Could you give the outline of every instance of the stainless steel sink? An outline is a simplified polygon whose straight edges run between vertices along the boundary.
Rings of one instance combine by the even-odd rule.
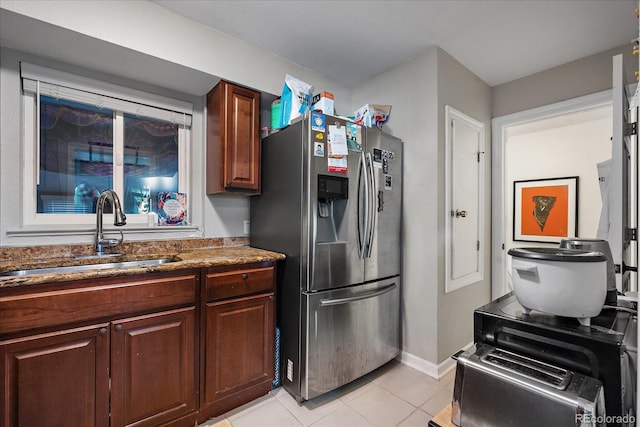
[[[119,253],[113,253],[107,254],[101,253],[103,254],[95,254],[89,255],[75,256],[76,261],[77,260],[100,260],[116,258],[120,258],[125,256],[125,254]]]
[[[0,273],[0,276],[27,276],[45,274],[68,273],[73,272],[93,270],[98,270],[133,267],[150,266],[164,264],[179,261],[179,258],[174,257],[172,258],[165,258],[129,261],[89,264],[41,268],[9,271]]]

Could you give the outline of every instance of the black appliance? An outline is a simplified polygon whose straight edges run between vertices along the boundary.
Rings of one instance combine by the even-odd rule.
[[[635,415],[636,350],[637,317],[633,315],[632,307],[625,307],[623,302],[618,308],[604,308],[599,316],[591,319],[591,326],[582,326],[576,319],[561,317],[534,311],[526,315],[514,294],[510,293],[474,311],[474,342],[486,344],[510,351],[598,379],[603,383],[604,389],[606,414],[612,426],[626,425],[624,421],[619,423],[615,421],[629,419],[629,415]]]

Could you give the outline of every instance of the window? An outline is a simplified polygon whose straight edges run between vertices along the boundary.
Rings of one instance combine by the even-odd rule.
[[[44,214],[95,213],[95,203],[101,191],[113,187],[113,134],[114,112],[64,100],[40,96],[40,135],[38,171],[39,179],[36,186],[36,214]]]
[[[124,179],[125,199],[123,203],[126,214],[147,213],[156,206],[157,200],[155,196],[160,192],[178,192],[178,125],[151,119],[141,118],[124,114]]]
[[[25,176],[23,194],[23,220],[26,225],[49,224],[89,224],[95,221],[96,200],[104,189],[114,189],[121,199],[129,223],[147,224],[146,213],[157,211],[157,196],[159,192],[188,192],[188,154],[192,108],[191,104],[117,86],[29,64],[21,63],[21,73],[23,85],[25,127]]]

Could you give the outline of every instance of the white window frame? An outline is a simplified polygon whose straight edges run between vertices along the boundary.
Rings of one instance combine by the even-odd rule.
[[[39,170],[39,102],[40,94],[103,107],[114,111],[113,188],[120,197],[124,196],[123,136],[124,122],[124,113],[172,122],[178,125],[178,191],[187,193],[187,202],[190,206],[190,173],[191,129],[193,104],[84,77],[23,62],[21,66],[24,131],[24,151],[22,201],[22,226],[61,226],[77,224],[87,225],[96,223],[95,214],[65,214],[37,213],[37,189]],[[136,227],[148,225],[148,214],[127,214],[127,223]],[[187,205],[187,223],[191,223],[190,210]]]

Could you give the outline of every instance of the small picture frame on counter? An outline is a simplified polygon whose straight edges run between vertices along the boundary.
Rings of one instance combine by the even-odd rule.
[[[158,220],[158,225],[163,226],[181,226],[186,224],[187,197],[186,193],[172,192],[158,192],[158,204],[157,208]]]

